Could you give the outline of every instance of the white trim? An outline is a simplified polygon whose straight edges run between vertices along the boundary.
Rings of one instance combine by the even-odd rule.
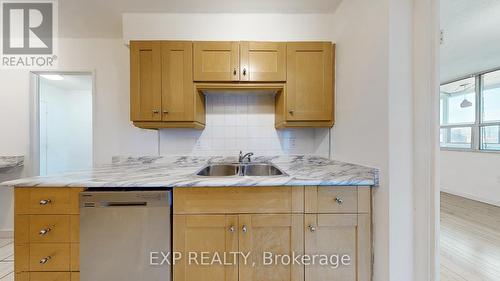
[[[463,192],[459,192],[445,188],[441,188],[441,192],[442,192],[454,195],[468,199],[496,206],[500,207],[500,201],[486,199],[469,193]]]
[[[414,206],[415,210],[414,221],[414,281],[439,281],[439,275],[439,149],[439,49],[440,36],[439,19],[439,1],[429,0],[414,0],[413,24],[414,40],[413,49],[413,57],[414,117],[414,173],[413,177],[414,185]]]
[[[14,236],[14,231],[12,230],[0,230],[0,239],[6,239],[13,238]]]

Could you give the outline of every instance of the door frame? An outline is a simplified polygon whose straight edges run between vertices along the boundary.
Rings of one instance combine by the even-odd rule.
[[[28,152],[26,164],[27,168],[27,176],[38,176],[40,173],[40,120],[39,116],[40,106],[39,86],[40,86],[39,76],[43,74],[75,75],[89,75],[92,79],[92,89],[91,93],[92,101],[92,165],[95,166],[95,144],[96,136],[95,138],[96,112],[96,76],[94,70],[55,70],[51,71],[30,71],[29,74],[30,83],[29,88],[29,132]]]

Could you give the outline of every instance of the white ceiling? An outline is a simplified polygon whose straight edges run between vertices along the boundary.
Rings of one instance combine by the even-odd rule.
[[[136,0],[64,0],[59,2],[59,33],[60,37],[78,38],[82,37],[109,38],[121,38],[121,13],[128,13],[198,13],[333,13],[342,0],[144,0],[140,1]]]
[[[500,0],[441,0],[441,28],[444,32],[444,43],[441,47],[441,81],[443,82],[481,71],[493,68],[500,67]]]

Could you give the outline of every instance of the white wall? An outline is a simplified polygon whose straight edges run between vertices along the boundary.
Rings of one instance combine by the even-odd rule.
[[[70,90],[57,87],[57,81],[51,81],[41,78],[39,86],[40,102],[40,175],[48,175],[67,171],[91,168],[93,163],[92,156],[92,90]],[[91,84],[91,80],[87,81]],[[89,84],[89,88],[93,87]]]
[[[476,200],[500,206],[500,155],[496,153],[462,152],[450,151],[441,151],[441,189],[443,191]]]
[[[211,156],[215,155],[236,156],[240,150],[253,152],[257,155],[311,154],[329,157],[329,132],[328,128],[308,129],[296,129],[276,130],[274,125],[275,117],[275,104],[274,93],[257,93],[245,94],[241,93],[235,94],[206,94],[206,126],[204,130],[177,129],[166,129],[160,130],[160,155],[200,155]]]
[[[374,200],[374,280],[413,280],[413,232],[412,223],[413,213],[412,202],[413,198],[412,169],[413,154],[412,139],[413,122],[412,77],[412,1],[394,1],[384,0],[374,1],[351,0],[342,2],[333,17],[333,40],[337,43],[336,56],[336,123],[332,130],[332,158],[380,168],[380,186],[373,190]]]
[[[331,40],[331,28],[332,14],[260,14],[256,13],[248,14],[191,14],[187,13],[173,14],[159,14],[149,13],[137,14],[131,13],[123,15],[123,38],[127,43],[129,40],[152,39],[189,40],[243,40],[247,41],[256,40],[262,41],[325,40]]]

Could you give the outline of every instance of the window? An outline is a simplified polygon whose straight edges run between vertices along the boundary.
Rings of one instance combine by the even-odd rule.
[[[441,85],[440,90],[440,143],[442,148],[477,150],[495,150],[500,151],[500,70],[476,75],[472,77]]]

